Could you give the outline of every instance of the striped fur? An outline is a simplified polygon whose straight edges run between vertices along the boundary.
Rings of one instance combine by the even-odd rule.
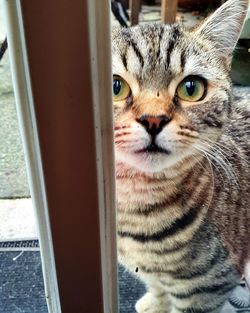
[[[247,0],[229,0],[200,26],[192,30],[187,30],[179,25],[147,25],[126,29],[114,29],[112,38],[113,48],[113,73],[122,77],[130,85],[131,93],[125,100],[114,102],[117,197],[118,247],[119,260],[127,268],[146,283],[148,290],[147,294],[136,303],[136,310],[140,313],[218,313],[234,287],[238,283],[246,268],[250,270],[250,194],[250,109],[233,100],[229,75],[231,56],[239,34],[247,5]],[[176,95],[176,87],[188,75],[199,75],[207,82],[205,97],[194,103],[180,100]],[[157,153],[145,150],[152,140],[151,136],[140,122],[144,116],[168,116],[168,122],[155,137],[155,143],[160,149]]]

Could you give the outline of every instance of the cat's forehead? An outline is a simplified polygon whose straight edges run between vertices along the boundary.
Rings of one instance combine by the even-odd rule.
[[[154,66],[162,60],[167,53],[169,54],[181,44],[180,39],[183,35],[183,32],[179,25],[171,25],[149,24],[147,25],[138,26],[130,28],[123,28],[119,30],[114,31],[112,40],[113,46],[113,55],[122,57],[122,60],[127,66],[126,61],[135,54],[135,58],[137,57],[142,65],[148,66],[152,65]]]
[[[114,73],[120,75],[127,71],[134,75],[145,84],[149,85],[156,84],[161,84],[165,86],[177,75],[185,70],[189,74],[196,71],[207,68],[207,62],[201,47],[201,42],[196,38],[192,32],[186,30],[178,24],[171,25],[151,24],[147,24],[129,28],[115,29],[112,34],[113,66]]]
[[[127,47],[134,43],[135,43],[141,48],[149,49],[153,47],[159,48],[159,45],[167,46],[169,41],[173,40],[176,41],[179,37],[183,35],[183,30],[180,25],[176,24],[172,25],[150,24],[143,25],[127,28],[114,28],[112,34],[113,46],[119,49],[119,48],[127,46]]]

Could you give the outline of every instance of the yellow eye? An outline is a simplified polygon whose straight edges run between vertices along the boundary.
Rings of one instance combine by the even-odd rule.
[[[118,76],[114,76],[113,79],[113,100],[116,101],[120,101],[124,100],[131,94],[131,90],[127,82],[120,77]]]
[[[182,81],[177,88],[176,93],[179,98],[186,101],[192,102],[196,102],[202,99],[206,92],[206,88],[205,81],[201,78],[197,76],[189,76]]]

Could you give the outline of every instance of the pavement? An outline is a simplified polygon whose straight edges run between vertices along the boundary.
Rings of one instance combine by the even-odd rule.
[[[9,60],[8,49],[0,63],[0,241],[34,238],[37,238],[36,226],[33,207],[32,206],[26,172],[23,149],[18,124],[11,76]],[[3,2],[0,0],[0,43],[4,40],[5,36],[3,21]]]
[[[18,126],[16,110],[11,78],[8,55],[6,52],[0,64],[0,199],[25,198],[30,196],[26,173],[23,150]]]
[[[19,240],[37,238],[36,226],[34,212],[32,205],[32,202],[30,198],[24,198],[22,199],[0,199],[0,232],[0,242],[2,241],[15,240]]]

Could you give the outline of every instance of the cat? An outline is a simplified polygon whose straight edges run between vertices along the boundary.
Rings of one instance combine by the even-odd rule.
[[[112,33],[114,125],[114,132],[116,163],[118,260],[146,284],[147,292],[136,304],[135,308],[138,313],[218,313],[232,291],[244,274],[249,283],[250,265],[250,110],[234,100],[231,89],[230,70],[232,55],[240,33],[248,5],[248,0],[229,0],[198,26],[189,30],[178,24],[168,25],[150,24],[128,28],[115,28]]]

